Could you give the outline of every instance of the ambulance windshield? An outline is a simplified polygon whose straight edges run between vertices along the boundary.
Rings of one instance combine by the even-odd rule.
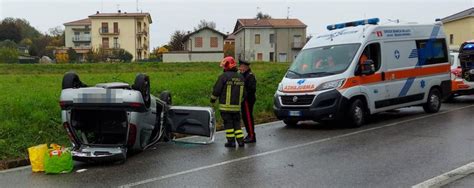
[[[338,45],[321,47],[306,49],[300,52],[297,57],[293,63],[290,67],[286,76],[288,78],[305,78],[320,77],[332,75],[344,72],[348,68],[354,57],[360,45],[361,44],[345,44],[341,45]]]

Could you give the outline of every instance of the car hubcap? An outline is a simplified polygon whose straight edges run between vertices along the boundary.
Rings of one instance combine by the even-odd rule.
[[[439,105],[440,101],[439,102],[439,97],[436,95],[432,95],[430,99],[431,101],[431,105],[433,109],[437,109]]]
[[[361,107],[360,106],[356,106],[354,110],[354,117],[356,122],[359,123],[360,123],[361,119],[362,121],[363,116],[363,112]]]

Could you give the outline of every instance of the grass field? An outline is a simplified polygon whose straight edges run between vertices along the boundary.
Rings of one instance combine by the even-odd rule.
[[[81,64],[59,65],[16,65],[0,64],[0,160],[11,159],[21,157],[25,157],[27,153],[26,149],[30,146],[43,143],[56,143],[69,145],[66,134],[60,123],[60,109],[58,103],[61,90],[61,84],[63,73],[74,70],[86,84],[92,85],[96,83],[118,81],[132,83],[137,73],[147,73],[151,78],[151,93],[158,96],[161,91],[167,90],[171,91],[174,105],[209,106],[209,98],[214,83],[218,75],[222,72],[217,63],[188,63],[172,64],[152,63],[140,64],[135,63],[131,64]],[[257,102],[255,106],[256,121],[260,123],[273,120],[272,108],[273,96],[278,84],[290,64],[262,63],[254,63],[252,68],[257,77]]]

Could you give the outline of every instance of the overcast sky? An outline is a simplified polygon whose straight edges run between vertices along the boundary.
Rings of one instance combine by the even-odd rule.
[[[308,25],[307,34],[315,35],[325,31],[326,25],[360,19],[376,17],[380,18],[382,23],[397,19],[403,22],[411,22],[428,23],[432,22],[437,18],[442,18],[474,6],[474,0],[138,0],[138,10],[150,13],[153,21],[151,28],[151,47],[160,46],[167,43],[172,32],[176,30],[191,30],[203,19],[215,22],[218,30],[225,33],[232,32],[237,18],[253,18],[259,10],[270,15],[274,18],[286,18],[289,11],[289,17],[299,19]],[[116,12],[119,8],[123,12],[137,12],[136,0],[11,0],[0,0],[0,20],[6,17],[25,18],[32,25],[43,32],[67,22],[85,18],[97,11],[104,12]]]

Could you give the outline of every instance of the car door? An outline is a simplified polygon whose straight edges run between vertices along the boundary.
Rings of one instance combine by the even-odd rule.
[[[212,139],[216,130],[215,113],[213,109],[209,107],[201,107],[179,106],[172,106],[168,111],[167,115],[168,121],[168,125],[170,129],[170,132],[190,135],[194,135],[199,136],[208,137]]]

